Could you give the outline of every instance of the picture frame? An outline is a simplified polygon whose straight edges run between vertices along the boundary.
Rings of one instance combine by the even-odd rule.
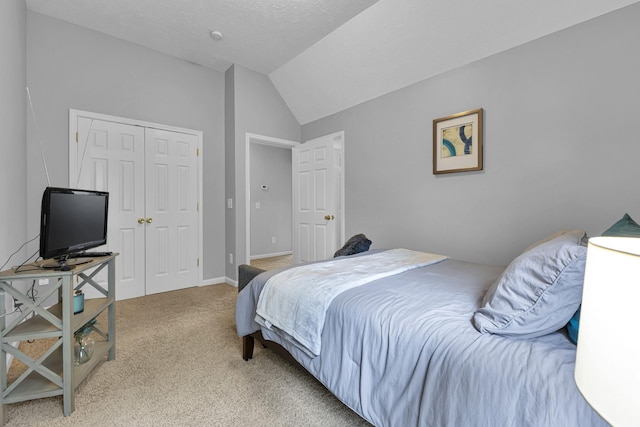
[[[483,170],[483,108],[478,108],[433,120],[433,174],[441,174]]]

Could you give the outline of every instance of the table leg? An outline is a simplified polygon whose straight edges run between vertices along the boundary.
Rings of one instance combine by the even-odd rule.
[[[62,304],[63,332],[62,330],[63,338],[62,348],[63,358],[63,412],[64,416],[69,416],[75,410],[75,395],[73,387],[73,341],[74,341],[72,328],[73,312],[73,276],[67,275],[62,277],[62,300],[68,303]]]

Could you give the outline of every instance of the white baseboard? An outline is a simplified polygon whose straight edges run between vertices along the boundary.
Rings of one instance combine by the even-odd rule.
[[[204,280],[199,286],[206,286],[220,284],[225,283],[235,287],[237,287],[237,281],[225,276],[223,277],[213,278]]]
[[[281,256],[290,255],[292,254],[292,251],[286,251],[284,252],[272,253],[268,254],[254,255],[250,256],[251,260],[268,258]]]
[[[225,283],[227,278],[223,276],[223,277],[210,278],[208,279],[203,280],[199,286],[205,286],[218,284],[223,283]]]

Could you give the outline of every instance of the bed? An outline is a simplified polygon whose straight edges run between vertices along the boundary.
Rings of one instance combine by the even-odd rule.
[[[258,314],[262,294],[288,269],[261,271],[248,266],[240,266],[239,293],[236,308],[236,325],[239,336],[243,337],[243,358],[248,361],[252,357],[254,337],[280,347],[346,405],[375,426],[607,426],[580,395],[573,378],[576,346],[570,339],[564,326],[579,307],[586,254],[583,230],[561,231],[529,247],[506,268],[446,258],[348,288],[332,298],[326,309],[319,338],[321,344],[312,351],[297,340],[295,335],[261,319]],[[322,269],[324,264],[350,261],[366,262],[386,251],[369,251],[305,267]]]

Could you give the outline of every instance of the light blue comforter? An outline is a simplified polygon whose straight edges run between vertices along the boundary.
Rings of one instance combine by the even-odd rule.
[[[300,265],[270,277],[262,289],[258,302],[255,319],[258,324],[269,329],[275,329],[284,332],[311,356],[319,356],[321,347],[321,336],[325,321],[326,312],[333,298],[345,291],[385,277],[393,276],[408,270],[440,262],[448,257],[440,255],[402,249],[391,249],[366,256],[356,257],[345,256],[319,263]]]
[[[275,332],[264,329],[263,336],[282,345],[313,375],[344,403],[368,421],[378,426],[598,426],[606,424],[589,406],[577,390],[573,377],[576,348],[561,331],[537,339],[519,340],[479,333],[472,325],[471,319],[485,291],[501,272],[503,268],[446,259],[437,264],[412,270],[346,291],[333,300],[326,315],[320,356],[311,357]],[[253,319],[261,287],[276,270],[261,274],[239,293],[236,310],[236,322],[239,335],[244,336],[260,329]]]

